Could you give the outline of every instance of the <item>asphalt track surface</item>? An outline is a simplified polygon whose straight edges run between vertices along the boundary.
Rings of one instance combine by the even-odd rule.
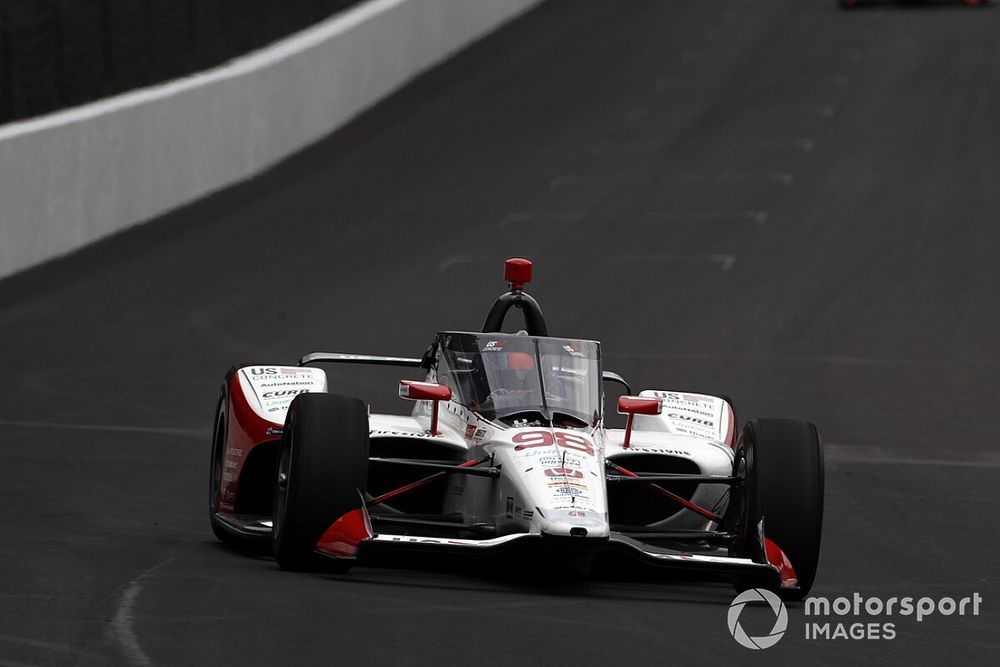
[[[1000,648],[997,413],[1000,175],[1000,9],[888,4],[842,13],[831,0],[565,1],[552,1],[428,74],[342,131],[262,177],[67,258],[0,283],[0,472],[0,665],[372,664],[845,663],[983,663]],[[895,622],[895,640],[805,640],[802,605],[791,605],[788,634],[774,648],[754,653],[735,644],[725,625],[733,590],[723,582],[691,583],[642,574],[582,581],[468,567],[358,567],[348,576],[285,573],[268,558],[241,555],[216,543],[206,521],[205,494],[210,424],[221,375],[234,362],[289,362],[313,350],[418,355],[438,328],[477,328],[501,285],[500,262],[513,254],[536,260],[535,294],[554,333],[603,340],[608,363],[640,387],[710,389],[733,395],[740,416],[792,416],[817,422],[827,447],[827,514],[816,596],[983,596],[980,615],[826,620]],[[381,409],[404,409],[391,399],[395,374],[337,378]],[[773,619],[758,607],[741,617],[750,634],[766,633]]]

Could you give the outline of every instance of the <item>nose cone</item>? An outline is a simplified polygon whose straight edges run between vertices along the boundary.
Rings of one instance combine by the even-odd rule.
[[[555,536],[574,537],[605,538],[609,536],[609,526],[604,515],[591,510],[577,510],[551,509],[546,511],[539,517],[539,528],[543,534]]]
[[[607,538],[609,534],[603,451],[590,436],[575,430],[527,428],[508,431],[491,443],[496,462],[504,471],[503,480],[511,486],[503,494],[511,496],[516,507],[532,508],[529,531],[551,536],[570,537]]]

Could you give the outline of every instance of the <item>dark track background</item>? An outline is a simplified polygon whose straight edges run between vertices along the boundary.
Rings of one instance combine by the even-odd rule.
[[[0,528],[0,664],[398,664],[667,662],[981,662],[1000,648],[996,479],[1000,465],[997,410],[1000,175],[1000,10],[888,4],[844,13],[830,0],[569,2],[553,1],[430,73],[347,128],[260,178],[77,254],[0,283]],[[895,618],[895,641],[805,641],[801,606],[792,606],[788,636],[758,655],[736,646],[725,627],[731,588],[638,577],[575,582],[461,571],[360,567],[347,577],[284,573],[268,559],[241,556],[215,543],[204,515],[209,433],[218,384],[231,363],[292,361],[309,350],[418,355],[438,328],[478,328],[501,284],[501,262],[514,254],[536,260],[534,285],[553,333],[604,340],[608,365],[642,387],[714,389],[734,396],[740,416],[789,416],[817,422],[827,445],[827,516],[816,596],[984,596],[980,617]],[[389,400],[395,376],[355,375],[347,379],[379,408],[406,409]],[[763,633],[771,624],[759,609],[743,618],[749,630]]]

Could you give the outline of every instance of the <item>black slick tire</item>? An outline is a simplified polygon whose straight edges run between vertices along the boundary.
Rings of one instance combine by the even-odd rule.
[[[310,393],[298,395],[292,402],[287,413],[281,442],[275,486],[272,538],[275,560],[281,568],[291,570],[313,569],[319,562],[313,548],[324,532],[335,520],[361,505],[361,496],[367,484],[369,438],[367,408],[361,400],[332,394]],[[326,562],[327,569],[345,572],[353,565],[353,560],[339,559]]]
[[[781,419],[759,419],[748,422],[743,428],[737,448],[735,475],[743,477],[743,487],[733,508],[737,512],[738,536],[733,553],[764,564],[766,557],[759,537],[761,526],[764,536],[772,541],[785,553],[795,570],[798,581],[798,588],[777,590],[786,599],[803,599],[811,590],[818,567],[821,540],[824,497],[824,464],[822,448],[816,426],[810,423]],[[736,582],[737,589],[753,587],[758,583],[739,577]]]

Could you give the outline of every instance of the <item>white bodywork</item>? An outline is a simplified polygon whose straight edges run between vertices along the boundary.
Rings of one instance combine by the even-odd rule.
[[[605,460],[610,458],[626,466],[629,457],[641,455],[663,455],[692,461],[703,475],[731,476],[734,450],[725,440],[732,434],[732,411],[723,399],[701,394],[645,390],[639,395],[663,400],[663,414],[654,416],[637,415],[629,449],[623,447],[625,430],[599,427],[587,430],[534,427],[499,427],[451,400],[441,406],[438,435],[429,436],[432,402],[419,400],[410,417],[370,414],[370,439],[382,437],[432,439],[438,444],[454,448],[464,460],[473,460],[487,454],[502,472],[498,479],[453,475],[443,511],[462,513],[469,522],[495,523],[500,534],[528,533],[564,536],[608,537],[609,531]],[[700,484],[690,501],[722,514],[727,486],[718,484]],[[652,526],[673,529],[710,529],[710,521],[677,506],[678,511]]]
[[[462,514],[469,521],[495,524],[500,535],[529,533],[562,536],[608,537],[610,533],[605,460],[609,458],[627,467],[631,456],[660,455],[691,461],[703,475],[729,476],[733,465],[733,413],[726,400],[702,394],[647,389],[638,395],[662,400],[662,412],[658,415],[636,415],[629,448],[623,447],[624,429],[567,429],[536,427],[514,428],[488,421],[454,401],[442,403],[438,433],[430,435],[432,402],[418,400],[410,416],[370,414],[370,438],[409,438],[429,441],[455,450],[456,459],[473,460],[488,454],[503,473],[497,478],[452,475],[443,511]],[[249,405],[260,418],[281,427],[292,399],[299,393],[328,391],[326,373],[318,368],[281,366],[252,366],[239,369],[237,379]],[[696,530],[712,528],[711,523],[697,514],[677,508],[676,512],[651,526],[659,528]],[[726,485],[701,483],[690,500],[695,504],[722,513]]]

